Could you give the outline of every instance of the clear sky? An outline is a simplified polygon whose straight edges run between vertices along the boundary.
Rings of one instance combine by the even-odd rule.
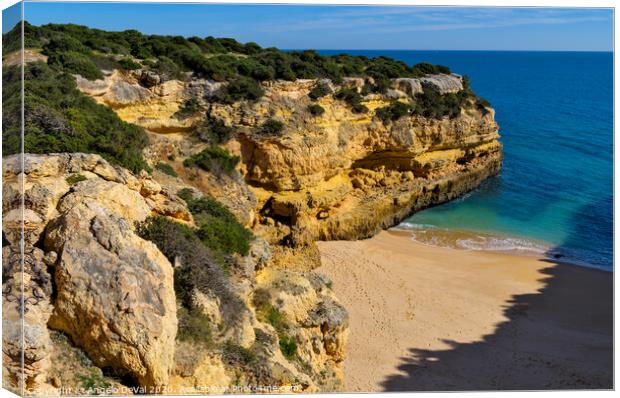
[[[286,49],[314,48],[319,49],[405,49],[470,50],[566,50],[613,51],[613,9],[543,8],[515,8],[367,6],[247,5],[101,3],[52,3],[26,2],[25,7],[25,19],[35,25],[50,23],[75,23],[107,30],[135,29],[148,34],[162,34],[167,35],[232,37],[242,42],[254,41],[263,46],[274,46]]]

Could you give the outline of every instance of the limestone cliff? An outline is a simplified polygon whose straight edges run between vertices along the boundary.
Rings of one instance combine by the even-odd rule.
[[[342,367],[348,332],[348,315],[331,290],[329,281],[311,271],[320,261],[314,241],[363,238],[396,224],[414,211],[450,200],[478,186],[484,179],[501,171],[501,147],[493,110],[467,97],[455,116],[426,117],[411,113],[385,118],[379,114],[397,102],[414,107],[420,94],[452,95],[466,90],[460,75],[435,74],[419,78],[399,78],[382,94],[365,92],[366,79],[349,77],[338,84],[325,80],[270,81],[262,83],[265,93],[259,100],[228,103],[217,100],[217,94],[225,84],[202,79],[167,80],[149,71],[112,71],[94,82],[77,76],[78,89],[114,110],[122,120],[145,127],[150,139],[143,155],[154,171],[136,175],[93,154],[26,154],[23,174],[18,156],[4,157],[4,198],[5,274],[12,277],[4,281],[4,383],[15,389],[22,383],[28,391],[56,394],[58,388],[78,386],[80,381],[62,376],[68,372],[92,368],[102,386],[145,386],[148,392],[193,393],[248,391],[259,386],[291,387],[296,391],[334,391],[342,388]],[[202,246],[159,247],[146,239],[140,228],[155,216],[192,229],[198,224],[187,198],[181,200],[183,190],[197,197],[214,197],[255,235],[246,254],[231,254],[220,260]],[[196,128],[204,118],[219,120],[234,133],[219,145],[242,160],[232,171],[194,167],[183,161],[213,145]],[[21,334],[19,312],[24,296],[27,370],[24,380],[19,377],[20,358],[15,336]],[[201,267],[189,292],[181,292],[176,279],[188,263]],[[67,346],[89,359],[88,365],[55,361],[59,348]],[[25,216],[27,265],[22,273],[19,261],[20,216]],[[360,112],[335,94],[344,87],[361,95]],[[198,109],[181,116],[179,111],[190,98],[198,101]],[[308,94],[318,85],[326,86],[326,93],[312,101]],[[321,112],[310,112],[311,106],[320,106]],[[27,190],[20,194],[21,178]],[[280,127],[267,131],[268,124]],[[19,282],[24,275],[25,291]]]
[[[224,189],[210,189],[229,206],[252,216],[243,218],[271,243],[287,241],[287,246],[305,246],[316,240],[351,239],[368,237],[387,227],[394,225],[414,211],[450,200],[478,186],[485,178],[497,174],[501,167],[501,147],[493,110],[487,106],[462,107],[457,117],[434,118],[408,115],[395,120],[382,121],[376,114],[377,109],[392,104],[395,98],[404,103],[416,102],[416,95],[430,89],[444,95],[465,90],[459,75],[433,75],[418,79],[404,78],[395,79],[386,94],[366,94],[362,102],[370,111],[357,114],[343,101],[328,93],[314,103],[307,95],[317,84],[326,84],[333,93],[340,87],[328,81],[298,80],[293,82],[277,81],[264,83],[265,95],[257,102],[240,102],[229,105],[210,100],[223,84],[204,80],[170,81],[147,88],[140,84],[140,72],[125,74],[115,71],[103,80],[93,83],[80,80],[79,87],[98,101],[111,107],[125,120],[141,125],[151,132],[152,142],[147,151],[151,162],[164,161],[172,154],[176,160],[171,162],[184,180],[195,179],[195,174],[185,178],[186,171],[181,164],[183,159],[207,146],[190,127],[206,115],[220,119],[235,129],[234,137],[225,144],[226,148],[241,157],[242,163],[238,168],[255,200],[246,195],[231,195]],[[200,98],[204,110],[180,121],[174,115],[187,98]],[[276,135],[264,135],[259,128],[269,119],[281,121],[285,128]],[[365,83],[361,78],[346,79],[342,85],[361,91]],[[312,103],[325,109],[322,115],[314,116],[307,109]],[[212,180],[207,186],[231,187],[229,183],[214,184]]]

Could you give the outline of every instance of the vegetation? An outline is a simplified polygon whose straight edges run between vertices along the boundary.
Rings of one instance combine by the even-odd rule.
[[[250,365],[256,362],[257,358],[256,354],[251,350],[243,347],[228,340],[223,347],[223,358],[227,363],[231,364]]]
[[[149,140],[141,128],[121,121],[109,108],[97,104],[77,89],[72,74],[78,74],[90,80],[103,77],[101,70],[115,68],[152,70],[164,81],[170,79],[185,79],[189,76],[211,79],[227,83],[217,93],[216,100],[231,103],[241,100],[257,101],[265,94],[260,82],[275,79],[291,80],[312,78],[319,79],[326,78],[340,84],[346,75],[369,78],[363,92],[384,92],[392,78],[402,77],[418,77],[428,74],[451,73],[448,67],[423,63],[411,66],[403,62],[386,57],[368,57],[343,54],[325,56],[311,50],[286,52],[273,48],[262,48],[255,43],[241,43],[229,38],[146,35],[134,30],[110,32],[72,24],[51,24],[36,26],[24,22],[24,40],[26,48],[39,48],[48,58],[47,63],[33,62],[25,66],[26,151],[32,153],[77,152],[98,153],[111,162],[135,171],[150,169],[142,157],[142,150]],[[3,133],[3,155],[20,152],[20,67],[3,67]],[[428,90],[417,98],[412,113],[429,117],[456,117],[461,107],[474,106],[485,114],[488,102],[475,98],[469,87],[469,80],[464,78],[464,92],[440,96]],[[211,148],[201,156],[187,162],[209,168],[219,164],[230,170],[237,160],[221,150]],[[213,145],[226,141],[231,132],[223,123],[207,119],[196,128]],[[352,89],[341,89],[335,96],[347,103],[356,114],[369,111],[363,104],[361,94]],[[5,54],[20,48],[20,24],[2,36]],[[280,134],[284,127],[280,122],[270,119],[256,131],[267,136]],[[185,104],[176,116],[183,117],[199,111],[198,101],[194,98]],[[311,89],[309,98],[316,100],[329,93],[330,88],[321,82]],[[399,117],[400,109],[391,108],[379,113],[379,117],[389,121]],[[307,109],[316,117],[322,113],[317,105]]]
[[[291,360],[296,358],[297,350],[297,343],[294,337],[286,336],[280,336],[279,339],[279,343],[280,349],[282,353],[287,359]]]
[[[314,101],[331,93],[330,87],[323,83],[318,83],[311,89],[308,95],[310,99]]]
[[[312,115],[317,116],[321,116],[323,113],[324,115],[325,110],[323,107],[317,104],[312,104],[308,106],[308,110]]]
[[[66,178],[66,182],[70,185],[74,185],[78,183],[79,182],[87,180],[88,179],[84,176],[80,174],[74,174]]]
[[[197,308],[193,307],[187,308],[182,306],[177,310],[178,325],[177,338],[181,341],[190,341],[203,343],[209,346],[213,344],[212,327],[212,323],[208,316],[204,314],[204,312]]]
[[[223,143],[229,140],[234,130],[232,127],[228,126],[220,119],[210,116],[208,116],[195,126],[195,131],[202,140],[212,145],[215,145]]]
[[[173,177],[177,177],[178,175],[171,165],[168,164],[163,162],[158,162],[155,167],[158,170],[168,175]]]
[[[103,75],[101,71],[87,55],[77,52],[71,51],[70,52],[56,53],[52,53],[49,57],[47,63],[59,70],[73,74],[78,74],[87,79],[94,80],[103,78]]]
[[[242,100],[247,100],[254,101],[259,99],[263,96],[264,92],[258,82],[246,77],[237,77],[229,82],[221,91],[219,95],[220,100],[225,103],[233,103]]]
[[[100,154],[107,160],[136,172],[142,169],[150,170],[140,153],[149,141],[142,128],[122,121],[110,108],[98,104],[78,90],[73,76],[41,62],[33,62],[24,66],[25,96],[25,151],[30,153],[84,152]],[[20,152],[21,141],[20,98],[21,75],[19,66],[3,67],[3,156]]]
[[[232,292],[228,281],[224,272],[223,259],[201,240],[198,236],[197,231],[187,226],[170,220],[164,217],[150,217],[143,223],[139,225],[137,231],[142,238],[153,241],[170,262],[174,263],[178,261],[181,265],[174,267],[174,284],[176,296],[182,306],[189,310],[192,306],[192,292],[196,289],[202,292],[212,294],[220,298],[224,315],[228,322],[234,322],[238,320],[246,309],[243,303]],[[193,330],[198,330],[200,325],[193,324],[188,326],[187,337],[191,336]]]
[[[361,103],[362,99],[361,94],[357,90],[350,88],[341,88],[335,95],[336,98],[345,101],[352,109],[352,113],[365,113],[369,110],[366,106]]]
[[[267,293],[262,290],[258,290],[255,294],[254,300],[257,310],[256,314],[259,321],[267,323],[274,327],[278,335],[280,350],[285,357],[290,360],[297,359],[297,344],[296,339],[288,334],[289,327],[285,317],[279,310],[271,305],[267,300]]]
[[[278,135],[282,132],[284,128],[284,124],[280,121],[270,118],[269,118],[258,127],[256,131],[259,135],[268,136],[274,136]]]
[[[402,117],[410,114],[412,110],[412,106],[408,104],[398,101],[393,101],[390,105],[376,109],[376,114],[381,120],[385,122],[392,121],[396,121]]]
[[[283,333],[288,327],[286,323],[284,315],[270,304],[266,302],[261,304],[257,308],[257,318],[262,322],[268,323],[273,326],[275,330],[279,333]]]
[[[188,117],[192,116],[199,112],[202,108],[197,98],[193,97],[186,100],[181,106],[178,111],[175,112],[173,116],[178,119],[184,119]]]
[[[244,99],[256,100],[263,95],[257,82],[276,79],[289,80],[315,78],[328,78],[338,84],[344,76],[369,76],[374,78],[376,89],[381,90],[387,80],[396,77],[415,77],[430,73],[450,73],[447,67],[423,63],[410,67],[406,63],[382,56],[373,58],[343,54],[332,56],[325,56],[311,50],[284,52],[274,48],[262,48],[255,43],[240,43],[231,38],[193,37],[146,35],[134,30],[127,30],[120,32],[108,32],[72,24],[49,24],[38,27],[25,23],[25,43],[27,48],[43,48],[47,55],[72,52],[81,54],[90,60],[99,53],[107,57],[122,55],[126,59],[135,58],[141,60],[143,65],[173,78],[183,77],[183,72],[191,72],[196,76],[232,83],[221,98],[225,101]],[[6,40],[5,52],[18,50],[19,25],[3,36]],[[122,67],[132,69],[134,65],[123,59]],[[90,70],[93,66],[83,64],[80,69]],[[318,87],[314,94],[320,97],[322,88]]]
[[[216,252],[223,254],[231,254],[236,253],[246,256],[249,252],[250,242],[253,237],[250,231],[240,224],[232,213],[225,207],[214,199],[209,197],[195,198],[189,189],[179,190],[179,195],[187,204],[190,211],[193,215],[198,228],[196,234],[205,246]]]
[[[92,369],[89,374],[76,374],[76,379],[78,380],[78,384],[79,388],[84,390],[86,393],[94,395],[108,395],[110,391],[106,391],[112,386],[102,375],[100,370],[96,369]]]
[[[441,95],[434,91],[428,89],[421,93],[416,95],[415,104],[412,114],[423,116],[429,118],[440,118],[446,116],[452,118],[457,117],[460,113],[462,107],[469,107],[468,96],[466,92],[462,91],[458,93],[452,93]]]
[[[128,57],[120,60],[118,63],[120,67],[126,70],[134,70],[139,69],[143,66]]]
[[[185,159],[183,163],[185,167],[189,167],[196,166],[201,168],[206,171],[211,171],[217,173],[221,172],[230,173],[233,171],[240,160],[239,156],[231,155],[228,151],[217,146],[211,145],[200,152]]]

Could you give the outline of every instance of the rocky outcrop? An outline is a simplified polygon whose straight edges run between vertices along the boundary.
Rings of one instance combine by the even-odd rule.
[[[216,383],[228,393],[231,386],[272,385],[306,391],[332,391],[342,388],[342,367],[348,332],[348,315],[329,288],[329,282],[311,272],[320,262],[315,240],[363,238],[393,225],[417,210],[456,198],[501,171],[501,147],[493,110],[472,102],[453,117],[435,118],[407,115],[396,120],[381,120],[375,111],[396,101],[415,103],[417,95],[430,89],[442,96],[463,90],[462,79],[456,75],[432,75],[421,78],[397,78],[385,94],[365,94],[362,102],[369,112],[357,113],[332,94],[344,86],[363,92],[368,79],[348,78],[340,85],[321,80],[332,92],[314,102],[307,96],[318,80],[264,82],[265,95],[259,101],[224,104],[212,100],[225,83],[196,79],[177,81],[143,71],[125,72],[113,71],[94,83],[78,78],[78,87],[98,102],[112,108],[123,120],[145,127],[151,140],[143,155],[156,170],[136,176],[93,155],[71,154],[28,157],[25,175],[33,184],[27,185],[36,233],[32,240],[37,263],[48,261],[56,293],[47,295],[45,273],[36,267],[30,294],[42,290],[43,323],[64,331],[99,365],[133,377],[138,384],[196,393]],[[204,194],[218,199],[256,236],[248,256],[226,257],[227,271],[189,292],[189,303],[175,304],[171,268],[185,266],[189,257],[182,255],[163,257],[166,248],[158,248],[136,235],[135,226],[151,215],[165,216],[190,226],[194,224],[185,204],[174,193],[189,187],[197,198]],[[221,145],[242,160],[234,171],[227,173],[184,167],[183,160],[208,146],[193,131],[195,123],[208,115],[234,128],[231,139]],[[207,276],[217,265],[203,246],[189,251]],[[198,98],[203,110],[185,119],[174,116],[187,98]],[[276,134],[262,135],[259,127],[271,118],[282,121],[284,128]],[[32,342],[33,352],[46,352],[45,328]],[[209,332],[207,340],[185,335],[195,327]],[[42,375],[49,366],[44,355],[33,360]],[[321,116],[312,115],[307,107],[315,102],[325,110]],[[7,159],[12,168],[5,176],[17,179],[17,160]],[[165,161],[175,173],[164,173],[153,166]],[[185,333],[174,336],[179,321]]]
[[[12,260],[5,272],[7,280],[3,285],[4,304],[5,340],[11,340],[18,331],[29,337],[27,351],[33,354],[28,359],[30,372],[22,382],[26,391],[35,391],[49,387],[47,383],[49,343],[47,324],[66,333],[101,367],[111,366],[120,374],[127,374],[146,386],[161,386],[167,383],[176,329],[176,314],[171,265],[152,243],[142,240],[133,232],[134,224],[153,214],[171,214],[174,208],[184,222],[192,221],[182,201],[164,190],[146,175],[137,177],[122,168],[114,167],[97,155],[75,154],[25,155],[23,172],[19,155],[3,158],[4,197],[3,214],[8,221],[17,217],[21,195],[15,186],[24,179],[24,222],[29,232],[25,251],[28,255],[26,276]],[[18,369],[11,368],[15,362],[10,342],[5,348],[5,382],[17,389],[20,383]],[[4,221],[3,227],[4,236],[12,242],[20,223]],[[19,304],[26,303],[24,329],[19,328]],[[12,244],[4,248],[6,260],[16,256]],[[27,290],[16,290],[16,282],[24,274]]]
[[[429,75],[419,79],[423,87],[432,89],[442,95],[450,93],[455,93],[463,90],[462,77],[458,75],[454,74],[446,75],[448,74],[439,74],[435,75]]]
[[[261,385],[304,391],[335,389],[340,385],[344,342],[346,338],[346,312],[330,315],[341,308],[326,287],[327,282],[313,273],[288,273],[285,278],[305,287],[311,317],[292,316],[287,326],[290,335],[299,340],[299,353],[287,358],[281,351],[280,336],[268,319],[262,317],[253,299],[259,290],[274,298],[301,297],[282,284],[263,277],[272,255],[269,243],[258,237],[253,240],[248,256],[229,257],[230,275],[219,281],[209,280],[196,274],[205,284],[191,292],[191,314],[177,303],[173,279],[173,267],[181,267],[186,257],[166,258],[158,246],[138,236],[136,227],[153,215],[166,216],[191,226],[194,222],[184,202],[171,192],[189,186],[163,178],[158,182],[145,173],[138,176],[110,164],[97,155],[77,154],[27,155],[22,174],[19,155],[4,158],[4,235],[9,244],[3,248],[5,280],[3,287],[4,384],[16,391],[36,392],[42,395],[57,395],[60,387],[70,392],[84,391],[80,379],[62,375],[62,369],[76,369],[92,373],[101,387],[119,384],[106,377],[111,374],[124,377],[125,388],[139,388],[145,392],[167,391],[204,393],[205,386],[219,386],[221,392],[233,392],[236,385],[251,389]],[[75,363],[75,355],[57,366],[59,343],[72,351],[83,352],[92,363]],[[185,336],[193,330],[187,323],[203,322],[199,328],[210,336],[207,344],[199,336],[179,337],[177,331],[182,320]],[[22,223],[27,231],[25,273],[20,270],[19,239]],[[185,252],[209,262],[212,254],[199,243]],[[22,378],[21,346],[18,342],[23,334],[25,338],[25,371]],[[322,348],[309,353],[304,350],[309,341]],[[25,195],[18,194],[21,175],[25,182]],[[69,339],[49,339],[60,331]],[[25,204],[24,219],[20,205],[22,197]],[[27,306],[22,317],[20,307],[22,302]]]
[[[177,325],[175,296],[173,288],[172,266],[153,244],[138,237],[131,229],[131,219],[120,215],[95,199],[80,198],[76,203],[69,195],[59,204],[63,215],[49,223],[45,239],[45,247],[58,253],[58,260],[55,265],[56,297],[54,303],[54,311],[48,324],[53,328],[67,333],[77,345],[84,349],[98,366],[116,369],[120,374],[127,373],[136,379],[138,385],[152,387],[159,387],[167,385]]]

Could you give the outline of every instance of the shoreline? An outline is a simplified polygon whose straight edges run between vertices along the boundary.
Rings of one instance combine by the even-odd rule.
[[[433,247],[461,252],[484,252],[536,258],[540,260],[546,260],[560,264],[596,270],[613,273],[613,268],[608,268],[602,265],[596,265],[587,261],[574,258],[564,253],[558,252],[554,252],[553,245],[547,242],[526,237],[487,232],[480,232],[460,230],[450,230],[431,227],[427,228],[413,228],[405,226],[401,223],[385,231],[395,235],[400,235],[408,238],[413,242],[426,246]],[[495,238],[507,240],[515,240],[531,244],[531,247],[523,247],[507,249],[484,247],[485,248],[458,247],[452,242],[445,242],[446,236],[450,236],[452,239],[478,237]],[[441,244],[423,241],[414,235],[421,232],[430,234],[430,240],[440,235],[444,238],[444,242]]]
[[[322,264],[316,271],[333,280],[333,289],[349,313],[351,329],[344,366],[346,391],[394,391],[515,390],[585,388],[611,388],[613,384],[613,272],[576,265],[553,259],[489,251],[464,250],[434,246],[413,241],[406,230],[388,230],[368,240],[318,242]]]

